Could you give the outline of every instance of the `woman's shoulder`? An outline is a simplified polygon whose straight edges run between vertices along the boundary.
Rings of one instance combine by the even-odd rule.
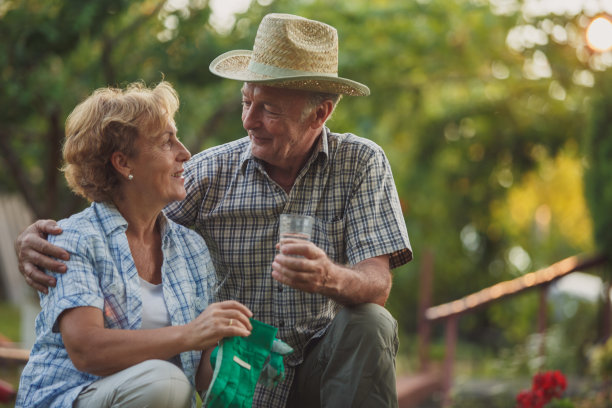
[[[77,242],[90,241],[91,239],[100,240],[107,234],[108,230],[113,229],[121,224],[125,222],[122,218],[118,219],[111,209],[106,205],[102,205],[98,203],[92,203],[90,206],[79,212],[59,221],[58,224],[62,229],[62,233],[58,235],[49,235],[49,241],[56,245],[60,242],[63,246],[72,241],[76,246]],[[109,215],[114,219],[109,221]]]
[[[96,230],[95,226],[97,223],[95,217],[95,212],[92,206],[86,208],[82,211],[71,215],[67,218],[62,219],[58,221],[58,225],[62,228],[63,233],[69,232],[78,234],[82,236],[92,233]]]

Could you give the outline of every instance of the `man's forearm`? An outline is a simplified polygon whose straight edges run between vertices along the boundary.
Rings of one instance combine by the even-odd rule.
[[[365,303],[374,303],[384,306],[388,298],[391,289],[392,277],[389,267],[389,259],[388,255],[367,259],[351,267],[334,264],[331,271],[328,272],[329,280],[326,284],[326,288],[325,295],[344,305],[353,305]]]

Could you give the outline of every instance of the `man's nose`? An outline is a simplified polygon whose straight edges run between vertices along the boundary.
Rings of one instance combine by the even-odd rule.
[[[259,121],[258,115],[255,109],[251,106],[252,107],[244,108],[243,112],[242,117],[243,126],[245,130],[256,128]]]

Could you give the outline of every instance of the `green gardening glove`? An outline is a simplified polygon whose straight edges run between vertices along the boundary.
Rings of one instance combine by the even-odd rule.
[[[232,337],[223,339],[211,356],[211,363],[214,369],[212,382],[207,392],[204,402],[204,406],[212,408],[251,408],[255,387],[263,367],[270,354],[277,330],[277,328],[250,318],[253,329],[249,337]]]
[[[259,380],[261,384],[267,387],[271,387],[275,386],[285,378],[285,373],[283,361],[283,357],[293,352],[293,349],[289,345],[278,339],[274,339],[271,350],[270,356],[263,368]]]

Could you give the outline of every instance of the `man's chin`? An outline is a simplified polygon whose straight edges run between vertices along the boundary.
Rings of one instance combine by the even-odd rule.
[[[261,146],[255,143],[253,143],[251,148],[252,154],[255,158],[266,161],[265,160],[270,157],[269,151],[270,150],[265,147]]]

